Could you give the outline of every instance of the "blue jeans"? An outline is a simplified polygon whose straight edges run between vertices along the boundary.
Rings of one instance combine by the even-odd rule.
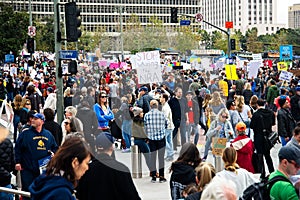
[[[0,199],[3,200],[13,200],[14,199],[14,195],[9,193],[1,192],[0,193]],[[10,184],[4,187],[7,188],[11,189],[12,187]]]
[[[149,170],[150,170],[150,149],[148,144],[147,144],[145,139],[135,138],[134,139],[134,145],[137,145],[141,153],[143,153],[143,154],[145,158],[146,163]]]
[[[173,146],[173,141],[172,137],[173,129],[167,129],[165,130],[166,136],[166,157],[169,158],[173,158],[174,153]]]
[[[194,144],[197,145],[199,137],[198,126],[197,124],[190,124],[188,125],[187,126],[187,134],[188,142],[190,142],[190,140],[191,132],[193,131],[195,136],[194,137]]]
[[[122,127],[122,136],[125,141],[126,147],[126,148],[130,148],[131,144],[131,138],[132,124],[132,120],[123,120]]]
[[[208,152],[212,142],[212,139],[208,137],[206,137],[206,140],[204,154],[203,158],[205,158],[206,159],[208,155]]]

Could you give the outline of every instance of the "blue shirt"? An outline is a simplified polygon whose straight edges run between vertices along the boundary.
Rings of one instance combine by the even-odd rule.
[[[162,112],[157,109],[152,109],[147,113],[145,114],[144,121],[144,126],[146,134],[150,140],[160,140],[164,138],[165,136],[165,130],[168,124],[167,120],[163,112]]]

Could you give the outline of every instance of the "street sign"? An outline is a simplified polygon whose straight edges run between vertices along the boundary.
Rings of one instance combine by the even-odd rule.
[[[180,20],[180,24],[181,26],[190,25],[191,23],[191,21],[189,20]]]
[[[229,28],[227,29],[232,28],[233,28],[233,22],[231,21],[226,21],[225,24],[225,28]]]
[[[36,36],[36,27],[34,26],[28,26],[28,34],[31,38],[32,37]]]
[[[201,13],[197,13],[195,16],[197,22],[201,22],[203,19],[203,15]]]
[[[78,52],[75,50],[61,50],[60,53],[60,59],[76,59],[78,56]]]

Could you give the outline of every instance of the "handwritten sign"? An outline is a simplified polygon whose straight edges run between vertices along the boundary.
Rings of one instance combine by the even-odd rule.
[[[281,71],[279,78],[280,80],[284,80],[289,82],[293,75],[293,73],[286,71]]]
[[[250,61],[248,65],[248,73],[249,71],[248,76],[248,78],[256,78],[258,73],[259,68],[261,64],[261,61]]]
[[[226,76],[228,80],[238,80],[238,77],[236,71],[236,65],[231,65],[227,64],[226,66],[225,64],[225,70]]]
[[[135,63],[137,71],[138,78],[138,82],[139,84],[143,84],[161,82],[163,81],[162,76],[162,71],[160,61],[160,56],[159,51],[148,51],[150,52],[145,52],[137,53],[135,57]]]
[[[223,149],[227,148],[226,147],[227,138],[226,140],[226,138],[221,138],[213,137],[212,140],[213,147],[212,148],[212,154],[215,155],[222,156],[222,153]]]
[[[288,69],[288,64],[285,62],[278,62],[277,65],[278,70],[281,71],[287,71]]]

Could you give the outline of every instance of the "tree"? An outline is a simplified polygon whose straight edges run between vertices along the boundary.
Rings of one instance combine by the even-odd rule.
[[[55,47],[54,28],[54,19],[52,18],[44,18],[42,21],[36,22],[36,38],[35,36],[36,42],[36,49],[39,50],[49,52],[53,52],[55,51]]]
[[[0,39],[0,60],[3,59],[5,54],[9,54],[11,51],[16,56],[18,55],[18,51],[23,47],[26,42],[27,37],[28,37],[27,33],[29,21],[29,15],[25,12],[14,12],[13,8],[11,5],[4,3],[0,3],[0,31]]]
[[[256,28],[252,28],[252,29],[247,31],[246,33],[247,43],[247,50],[252,52],[255,53],[260,53],[262,51],[263,47],[263,43],[258,40],[257,34],[257,30]]]

